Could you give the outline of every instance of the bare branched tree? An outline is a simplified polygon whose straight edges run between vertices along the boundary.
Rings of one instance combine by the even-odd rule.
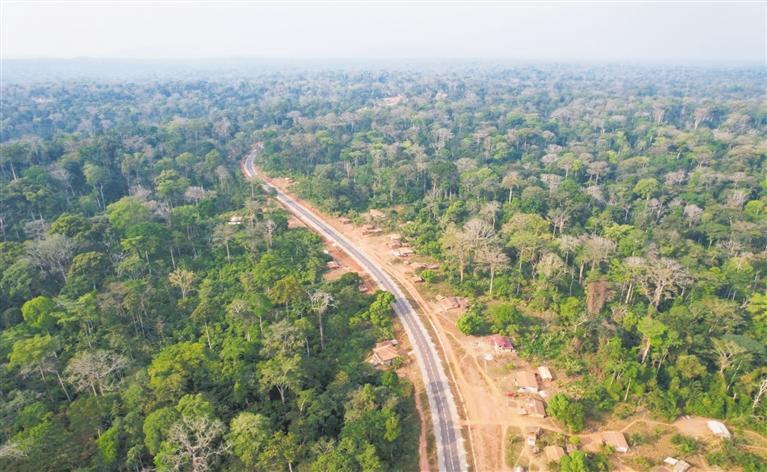
[[[309,296],[310,305],[313,312],[317,314],[319,326],[321,350],[324,350],[325,344],[323,321],[323,317],[326,312],[333,304],[333,298],[329,293],[321,291],[316,291]]]
[[[204,416],[196,416],[192,417],[185,415],[172,425],[168,432],[166,441],[173,448],[172,453],[163,455],[161,459],[169,469],[176,471],[189,470],[193,472],[205,472],[212,469],[214,459],[223,455],[228,451],[229,445],[223,438],[225,431],[225,426],[221,421]]]
[[[45,272],[60,274],[65,282],[67,278],[67,270],[75,249],[75,243],[65,236],[58,234],[53,234],[37,241],[30,241],[27,245],[27,253],[32,263]]]
[[[194,282],[195,276],[194,272],[179,267],[175,270],[169,273],[168,278],[169,282],[180,289],[182,296],[182,300],[185,299],[191,289]]]
[[[79,392],[90,388],[95,396],[104,395],[105,392],[112,391],[115,387],[114,376],[129,365],[128,358],[115,352],[102,350],[82,351],[75,355],[69,362],[65,371],[66,378]]]

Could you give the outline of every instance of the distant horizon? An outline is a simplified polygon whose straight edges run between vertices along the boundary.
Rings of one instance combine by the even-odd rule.
[[[40,57],[10,57],[0,59],[1,62],[12,63],[79,62],[130,62],[208,65],[219,63],[289,63],[302,62],[315,64],[319,63],[354,64],[366,63],[373,64],[397,64],[402,62],[427,64],[444,63],[467,64],[478,63],[486,65],[553,65],[576,66],[626,66],[649,67],[746,67],[767,68],[767,62],[754,60],[689,60],[685,61],[661,60],[627,60],[560,58],[529,58],[521,59],[506,57],[406,57],[341,57],[306,57],[230,56],[191,57],[172,56],[164,57],[144,57],[140,56],[130,57],[93,56],[49,57]]]
[[[767,3],[701,3],[683,2],[661,3],[552,3],[440,2],[389,3],[290,2],[286,4],[259,2],[132,2],[123,0],[112,2],[3,1],[1,22],[0,56],[4,60],[132,59],[137,60],[221,60],[246,58],[250,60],[441,61],[445,60],[606,64],[767,64]]]

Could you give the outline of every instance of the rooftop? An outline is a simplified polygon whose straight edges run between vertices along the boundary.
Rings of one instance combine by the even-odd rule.
[[[517,386],[527,388],[532,388],[537,390],[539,386],[537,379],[534,373],[530,371],[524,370],[515,373],[515,382]]]
[[[624,452],[628,451],[629,447],[626,441],[625,437],[623,433],[618,431],[607,431],[602,433],[603,442],[614,449],[619,452]]]

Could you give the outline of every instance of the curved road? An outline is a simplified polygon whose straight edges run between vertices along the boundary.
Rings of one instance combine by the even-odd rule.
[[[411,304],[391,277],[351,242],[307,208],[297,202],[274,186],[263,182],[262,187],[275,193],[277,200],[291,212],[325,238],[346,252],[363,268],[367,271],[378,286],[395,296],[394,310],[400,319],[411,342],[427,391],[436,442],[439,468],[440,471],[464,471],[468,469],[459,424],[459,419],[446,374],[429,335]],[[257,175],[254,167],[255,149],[242,160],[242,171],[248,179],[256,179]]]

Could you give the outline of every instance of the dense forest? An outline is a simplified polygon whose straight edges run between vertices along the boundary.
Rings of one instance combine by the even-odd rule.
[[[391,371],[377,371],[364,361],[375,341],[392,336],[390,299],[384,294],[360,294],[358,276],[352,273],[332,282],[322,279],[328,257],[318,236],[304,229],[288,229],[287,216],[258,187],[243,181],[238,162],[253,142],[252,132],[282,121],[282,112],[272,109],[274,91],[284,79],[265,77],[256,82],[219,83],[191,81],[118,84],[93,81],[3,84],[0,176],[0,469],[5,471],[80,470],[227,470],[356,471],[411,470],[418,459],[418,423],[411,384]]]
[[[360,294],[356,275],[328,283],[321,278],[327,258],[317,237],[302,229],[287,229],[287,216],[238,174],[238,161],[257,141],[263,144],[258,163],[269,173],[294,177],[297,192],[327,211],[356,217],[370,208],[384,209],[390,223],[423,253],[443,261],[440,269],[420,272],[427,284],[441,284],[471,299],[470,309],[457,323],[463,333],[510,335],[521,357],[549,361],[573,380],[551,410],[573,431],[610,416],[627,417],[642,410],[669,420],[685,413],[711,417],[767,434],[767,109],[764,69],[585,67],[554,65],[427,70],[272,72],[215,80],[19,82],[3,85],[0,139],[0,406],[0,470],[140,470],[154,465],[158,470],[410,470],[417,459],[418,428],[410,383],[363,363],[374,341],[391,335],[390,311],[378,297]],[[708,455],[710,464],[764,470],[761,458],[741,450]]]
[[[273,107],[285,109],[284,119],[256,133],[266,146],[260,164],[269,172],[293,176],[299,193],[329,211],[355,216],[369,208],[384,208],[394,228],[414,242],[417,252],[441,259],[444,270],[420,272],[427,283],[447,285],[472,299],[471,309],[457,323],[465,334],[499,333],[510,336],[523,358],[551,362],[572,379],[563,400],[573,414],[558,414],[573,432],[584,428],[584,418],[628,417],[643,410],[668,421],[685,414],[727,419],[731,423],[767,434],[767,296],[765,289],[767,234],[767,112],[764,69],[600,68],[550,66],[444,74],[387,73],[337,77],[299,85]],[[738,464],[763,471],[763,460],[747,453],[740,456],[711,454],[708,462],[726,467]]]

